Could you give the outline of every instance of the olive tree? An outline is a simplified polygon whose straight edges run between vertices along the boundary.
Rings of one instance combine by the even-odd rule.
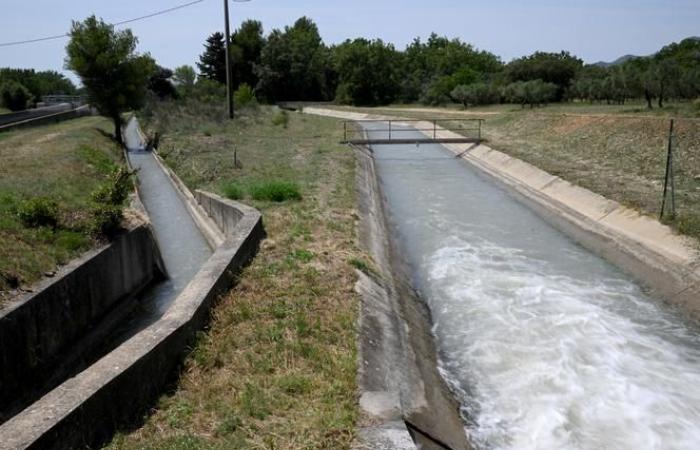
[[[66,68],[76,73],[80,78],[90,98],[90,102],[100,113],[113,121],[115,138],[119,143],[123,143],[121,131],[123,113],[130,110],[139,109],[144,101],[149,80],[156,68],[155,62],[148,54],[142,55],[135,52],[137,39],[130,30],[115,31],[113,26],[104,22],[93,15],[82,22],[73,22],[70,34],[70,41],[67,46]]]

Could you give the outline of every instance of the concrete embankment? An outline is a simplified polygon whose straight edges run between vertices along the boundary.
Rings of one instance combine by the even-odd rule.
[[[71,358],[83,358],[88,348],[82,340],[88,335],[92,335],[92,340],[98,340],[96,335],[108,333],[118,321],[127,315],[135,304],[132,299],[155,280],[162,278],[164,269],[155,241],[148,224],[142,223],[119,237],[112,243],[89,253],[65,267],[54,277],[35,287],[37,292],[18,299],[0,311],[0,423],[31,397],[51,388],[47,383],[61,381],[61,372],[72,369],[64,366],[65,360]]]
[[[185,353],[198,331],[205,327],[212,306],[219,296],[228,291],[234,280],[235,275],[255,253],[264,234],[261,216],[255,209],[200,191],[196,195],[205,214],[221,218],[221,223],[226,225],[225,240],[159,320],[134,336],[86,370],[68,380],[25,410],[0,426],[0,449],[46,448],[75,448],[96,445],[107,440],[118,426],[138,420],[173,376]]]

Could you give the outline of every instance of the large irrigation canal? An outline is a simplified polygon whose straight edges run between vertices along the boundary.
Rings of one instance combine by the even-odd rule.
[[[458,394],[471,442],[478,448],[513,449],[590,449],[613,448],[644,449],[658,448],[695,449],[700,445],[700,341],[697,330],[685,324],[680,317],[644,294],[639,286],[618,269],[574,243],[469,165],[438,144],[424,145],[381,145],[373,147],[377,169],[386,199],[390,224],[414,276],[415,286],[430,306],[441,360],[441,371]],[[366,125],[371,138],[387,138],[384,134]]]

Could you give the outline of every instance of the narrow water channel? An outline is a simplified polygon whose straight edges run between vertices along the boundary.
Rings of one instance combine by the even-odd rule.
[[[149,323],[158,319],[167,309],[170,304],[191,280],[211,255],[212,251],[169,179],[158,165],[153,154],[144,150],[144,144],[138,132],[138,122],[133,118],[124,130],[124,137],[132,167],[137,170],[140,197],[148,213],[168,275],[168,279],[152,288],[141,297],[140,304],[142,309],[137,320],[139,324]],[[133,328],[142,328],[132,325]]]
[[[624,273],[573,242],[476,170],[441,145],[373,145],[377,169],[386,200],[390,226],[413,273],[415,286],[431,309],[441,361],[440,370],[457,393],[466,422],[467,434],[478,449],[697,449],[700,445],[700,341],[698,330],[684,322],[681,316],[648,296]],[[371,138],[388,137],[364,124]]]

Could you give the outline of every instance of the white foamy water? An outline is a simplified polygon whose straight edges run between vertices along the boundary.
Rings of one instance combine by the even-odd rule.
[[[467,424],[466,433],[478,448],[492,449],[700,449],[700,342],[697,329],[685,323],[678,314],[645,294],[633,280],[619,270],[574,243],[476,171],[438,145],[393,145],[374,147],[378,172],[387,202],[390,224],[413,274],[415,286],[431,308],[436,339],[441,356],[441,371],[458,395]]]
[[[700,445],[700,342],[670,314],[645,297],[633,283],[615,276],[586,280],[562,274],[546,261],[536,260],[515,249],[500,246],[474,238],[469,242],[454,238],[427,258],[426,265],[429,274],[431,307],[445,360],[443,370],[470,391],[461,398],[466,415],[476,423],[468,430],[474,442],[484,447],[509,449],[618,448],[643,449],[647,448],[694,449]]]

